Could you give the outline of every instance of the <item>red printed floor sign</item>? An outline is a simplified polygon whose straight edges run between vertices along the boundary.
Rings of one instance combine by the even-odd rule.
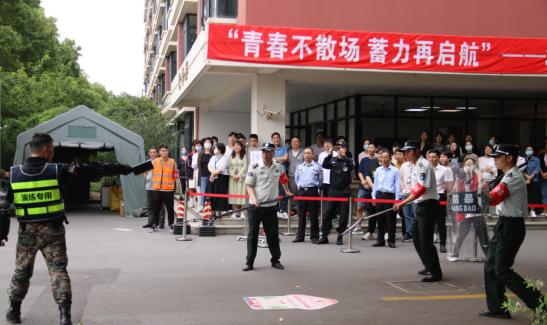
[[[433,35],[367,32],[257,26],[209,24],[209,40],[208,59],[269,64],[366,69],[377,69],[466,73],[543,74],[547,73],[547,39]]]
[[[336,300],[318,297],[303,295],[287,295],[285,296],[274,296],[252,297],[245,297],[244,299],[252,309],[257,310],[286,309],[293,309],[316,310],[324,308],[339,303]]]

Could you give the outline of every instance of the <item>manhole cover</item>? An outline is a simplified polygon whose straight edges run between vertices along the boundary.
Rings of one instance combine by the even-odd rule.
[[[442,281],[438,282],[433,282],[409,281],[387,281],[387,283],[407,293],[419,293],[442,292],[450,292],[465,291],[465,290]]]

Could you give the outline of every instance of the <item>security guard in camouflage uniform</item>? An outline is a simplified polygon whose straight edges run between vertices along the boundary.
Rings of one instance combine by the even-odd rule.
[[[428,276],[420,280],[423,282],[434,282],[442,280],[442,272],[439,261],[437,250],[434,244],[434,229],[436,220],[440,206],[435,173],[428,160],[422,157],[420,153],[421,143],[418,141],[408,141],[401,150],[405,152],[405,158],[410,162],[411,168],[411,181],[412,187],[410,196],[402,202],[394,205],[394,210],[399,211],[405,205],[415,201],[417,205],[416,214],[413,222],[412,229],[413,242],[416,250],[425,268],[417,273]]]
[[[8,240],[9,226],[9,211],[12,201],[15,205],[15,213],[20,224],[16,252],[16,268],[13,275],[9,292],[10,306],[6,314],[7,320],[14,324],[21,323],[20,314],[21,304],[27,293],[30,285],[29,281],[32,276],[36,254],[41,251],[47,264],[52,283],[52,290],[55,301],[59,306],[61,325],[71,325],[71,308],[72,294],[70,280],[66,269],[68,262],[66,251],[64,220],[67,224],[62,196],[63,179],[70,177],[76,177],[76,169],[81,173],[80,178],[92,177],[97,178],[105,164],[94,163],[90,165],[79,166],[51,163],[54,154],[53,139],[48,134],[35,133],[30,143],[31,157],[27,159],[25,165],[12,167],[9,176],[2,179],[0,195],[0,241]],[[113,175],[122,173],[126,175],[132,172],[131,166],[118,164],[115,168],[110,170]],[[102,175],[107,176],[106,172]]]
[[[282,164],[278,161],[272,160],[275,153],[275,145],[272,143],[264,143],[262,147],[262,161],[255,163],[249,167],[246,179],[246,185],[247,191],[250,197],[250,204],[255,206],[255,208],[248,210],[248,216],[249,228],[247,240],[247,261],[242,271],[248,271],[253,269],[254,261],[256,257],[257,251],[260,224],[262,221],[269,249],[272,256],[271,261],[272,267],[278,269],[285,269],[279,261],[281,254],[279,242],[277,210],[276,208],[277,202],[268,203],[263,205],[259,203],[277,199],[279,194],[279,188],[278,184],[281,183],[285,191],[287,196],[293,196],[288,187],[289,180],[283,169]]]
[[[500,217],[494,229],[494,235],[491,241],[484,268],[486,294],[488,310],[479,312],[479,316],[502,318],[511,318],[511,314],[502,307],[503,303],[507,301],[505,288],[507,287],[533,310],[540,306],[540,300],[545,299],[544,295],[532,287],[527,287],[523,278],[511,269],[518,251],[525,238],[526,231],[524,219],[527,215],[527,191],[525,182],[522,174],[516,166],[519,150],[515,145],[507,144],[500,144],[495,152],[488,155],[495,158],[496,168],[501,169],[505,174],[500,183],[489,193],[490,203],[496,205],[496,213]]]
[[[355,168],[354,161],[346,156],[347,148],[346,142],[342,141],[338,141],[335,145],[337,148],[338,157],[333,157],[334,147],[329,150],[328,156],[324,159],[322,168],[331,170],[331,177],[328,198],[349,198],[351,195],[350,185],[352,181],[351,173]],[[321,228],[322,232],[322,236],[316,245],[329,244],[328,237],[332,228],[332,220],[339,214],[339,225],[337,229],[338,235],[336,245],[342,245],[343,243],[341,234],[347,229],[348,225],[349,205],[349,201],[327,201],[324,205]]]

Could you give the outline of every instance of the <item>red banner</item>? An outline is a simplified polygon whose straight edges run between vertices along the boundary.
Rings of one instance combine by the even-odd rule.
[[[268,64],[366,69],[376,69],[473,73],[536,74],[547,74],[547,39],[452,36],[346,31],[254,26],[209,24],[208,59]]]

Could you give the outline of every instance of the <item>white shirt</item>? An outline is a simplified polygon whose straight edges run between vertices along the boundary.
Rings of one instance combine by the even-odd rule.
[[[324,169],[323,167],[323,184],[330,184],[330,169]],[[318,163],[321,167],[323,163],[328,154],[326,151],[324,151],[320,153],[318,157]],[[337,157],[338,155],[339,154],[335,151],[333,151],[333,157]]]
[[[434,169],[436,178],[437,186],[437,191],[440,195],[445,193],[445,182],[453,182],[453,174],[451,169],[443,166],[439,163]]]
[[[519,217],[526,218],[528,214],[527,199],[527,191],[524,178],[520,176],[522,174],[515,166],[502,178],[501,183],[505,184],[511,194],[502,202],[496,206],[496,214],[507,217]]]
[[[495,159],[490,157],[486,157],[482,156],[484,157],[479,157],[479,164],[480,170],[485,181],[489,181],[494,179],[497,177],[498,171],[495,165]],[[487,171],[488,167],[493,169],[493,174],[491,174]]]
[[[208,167],[211,167],[213,171],[222,170],[222,175],[229,175],[228,170],[227,172],[228,162],[228,157],[225,155],[223,155],[219,157],[217,156],[212,156],[210,160],[209,159]]]
[[[408,162],[404,162],[406,163],[403,163],[400,169],[400,173],[403,181],[402,192],[404,196],[409,196],[412,188],[411,173],[410,163]]]

